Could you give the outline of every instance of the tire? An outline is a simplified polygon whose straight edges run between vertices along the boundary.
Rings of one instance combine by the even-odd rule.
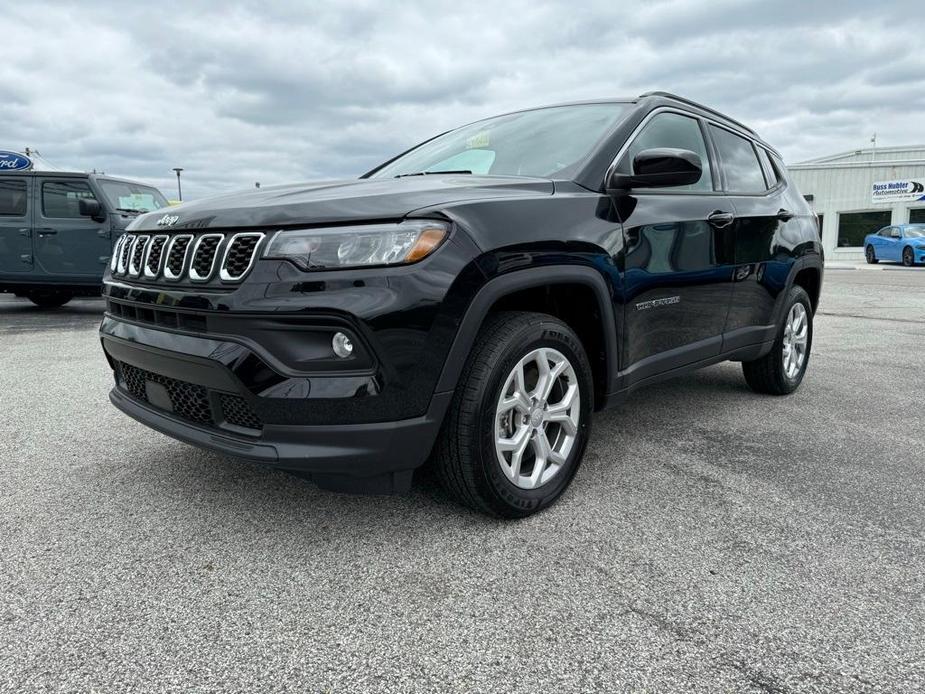
[[[802,381],[809,362],[812,344],[813,328],[813,314],[810,298],[801,286],[793,286],[788,294],[781,324],[772,349],[768,354],[754,361],[743,362],[742,366],[746,382],[755,392],[776,395],[786,395],[796,390]],[[791,361],[789,370],[786,356],[799,348],[791,336],[792,330],[787,330],[795,313],[799,314],[802,310],[806,329],[802,360],[795,369]],[[787,343],[791,344],[788,352]]]
[[[915,264],[914,257],[914,253],[911,247],[906,246],[904,249],[902,255],[902,264],[907,267],[911,267]]]
[[[50,291],[46,292],[30,292],[26,296],[32,303],[41,308],[58,308],[68,303],[73,298],[72,294],[65,292]]]
[[[593,398],[591,367],[579,338],[566,324],[544,313],[503,312],[490,315],[481,330],[464,368],[432,456],[435,470],[444,488],[460,502],[483,513],[506,518],[524,518],[554,503],[569,485],[580,464],[590,432],[590,421]],[[539,378],[533,381],[533,371],[538,372],[544,359],[552,374],[561,367],[563,373],[553,381],[548,399],[535,401],[530,398],[539,391]],[[500,450],[516,440],[520,453]],[[523,376],[519,389],[515,368],[521,363]],[[540,466],[538,451],[547,451]],[[559,424],[546,417],[553,417],[567,423]]]
[[[880,261],[876,257],[874,249],[871,245],[868,245],[865,250],[865,259],[868,264],[876,264]]]

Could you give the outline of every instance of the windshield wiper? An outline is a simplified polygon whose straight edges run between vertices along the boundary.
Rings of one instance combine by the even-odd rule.
[[[146,213],[150,211],[146,209],[130,208],[115,208],[118,212],[139,213],[137,214]]]
[[[472,170],[445,170],[443,171],[425,171],[412,173],[400,174],[396,175],[395,178],[414,176],[434,175],[441,174],[472,174]]]

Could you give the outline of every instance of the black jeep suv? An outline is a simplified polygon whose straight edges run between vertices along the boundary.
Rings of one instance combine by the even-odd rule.
[[[526,516],[552,503],[572,481],[587,443],[592,412],[614,404],[640,386],[724,360],[742,361],[747,384],[760,393],[788,394],[798,387],[807,367],[822,276],[822,254],[814,216],[790,179],[779,155],[750,129],[708,108],[666,93],[648,93],[636,99],[594,101],[527,110],[480,121],[428,140],[354,180],[275,187],[204,200],[138,218],[116,248],[105,284],[107,311],[100,328],[103,347],[116,376],[111,401],[136,420],[185,442],[308,475],[324,488],[392,493],[409,487],[413,471],[429,460],[452,495],[476,509],[508,517]]]

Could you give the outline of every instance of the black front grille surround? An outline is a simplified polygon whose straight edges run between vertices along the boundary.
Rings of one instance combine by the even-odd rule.
[[[224,234],[204,234],[198,238],[194,244],[189,272],[190,279],[197,282],[207,282],[212,277],[219,253],[219,248],[224,238]]]
[[[119,361],[117,363],[120,387],[135,399],[162,410],[159,404],[151,402],[148,395],[149,382],[163,387],[169,397],[171,409],[168,411],[175,416],[198,425],[219,428],[226,428],[243,429],[252,435],[257,434],[263,429],[263,422],[243,397],[228,393],[212,391],[203,386],[172,378]]]
[[[143,266],[143,274],[145,278],[154,279],[159,276],[161,268],[161,262],[164,256],[163,251],[169,237],[165,235],[153,236],[148,248]]]
[[[182,278],[185,268],[189,249],[193,239],[193,236],[189,234],[174,236],[168,244],[163,274],[166,280],[178,280]]]

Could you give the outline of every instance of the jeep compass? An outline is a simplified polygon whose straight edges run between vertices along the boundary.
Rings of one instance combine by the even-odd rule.
[[[478,510],[505,517],[523,517],[554,503],[577,473],[589,437],[592,412],[620,402],[638,387],[725,360],[739,361],[753,390],[781,396],[797,389],[807,369],[822,278],[822,254],[814,215],[794,185],[778,153],[751,129],[707,107],[658,91],[632,99],[601,100],[525,110],[479,121],[430,139],[356,179],[283,186],[207,199],[137,217],[114,249],[105,283],[106,313],[100,328],[103,349],[115,375],[111,402],[137,421],[187,443],[298,473],[329,489],[389,493],[408,489],[414,471],[428,462],[452,496]]]

